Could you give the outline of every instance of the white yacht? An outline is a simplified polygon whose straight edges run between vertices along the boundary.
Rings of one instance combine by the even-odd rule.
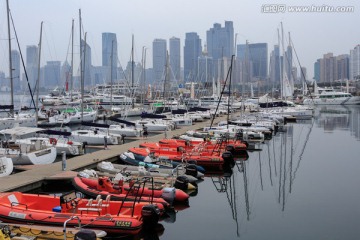
[[[360,96],[353,96],[352,94],[344,92],[340,92],[336,91],[332,88],[322,88],[324,89],[319,88],[317,93],[316,94],[305,99],[304,98],[303,104],[306,105],[359,105],[360,103]]]
[[[120,143],[120,141],[119,137],[113,136],[103,132],[96,130],[76,130],[71,132],[71,136],[69,136],[69,140],[77,141],[78,142],[85,142],[90,145],[104,145],[106,140],[107,145],[116,145]]]
[[[1,139],[2,139],[0,147],[0,156],[5,156],[12,159],[14,165],[29,165],[46,164],[51,163],[55,161],[57,152],[55,146],[47,146],[45,142],[42,138],[29,140],[27,138],[44,129],[39,128],[29,127],[16,127],[11,129],[5,129],[0,131]]]
[[[51,117],[49,117],[49,123],[58,124],[72,124],[81,123],[82,121],[86,122],[90,122],[95,120],[97,115],[97,111],[92,109],[93,108],[88,108],[84,109],[83,114],[79,108],[68,108],[63,110],[62,110],[60,114],[55,115]]]

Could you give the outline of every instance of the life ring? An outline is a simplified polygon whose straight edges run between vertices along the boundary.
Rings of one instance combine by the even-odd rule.
[[[57,144],[57,139],[53,138],[50,138],[49,140],[50,144],[55,145]]]

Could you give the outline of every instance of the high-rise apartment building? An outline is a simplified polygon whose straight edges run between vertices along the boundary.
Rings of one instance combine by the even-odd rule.
[[[91,48],[86,42],[86,46],[84,41],[82,39],[81,44],[81,60],[82,68],[81,66],[82,71],[82,75],[84,80],[84,86],[86,87],[93,86],[94,84],[91,77],[92,66],[91,61]]]
[[[357,45],[354,49],[350,50],[349,69],[349,79],[351,80],[360,79],[360,45]]]

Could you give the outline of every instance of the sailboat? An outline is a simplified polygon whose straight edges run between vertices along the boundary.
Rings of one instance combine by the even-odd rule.
[[[13,73],[12,75],[13,69],[12,63],[11,46],[11,41],[12,37],[10,31],[10,11],[9,4],[8,0],[6,1],[7,5],[7,20],[8,36],[8,40],[9,62],[9,76],[10,80],[11,96],[11,101],[10,105],[0,105],[0,109],[9,109],[9,116],[7,117],[0,117],[0,130],[5,129],[13,128],[15,126],[36,126],[36,120],[32,115],[28,114],[14,113],[14,99],[13,78]]]
[[[57,153],[55,146],[47,146],[44,140],[40,138],[33,141],[24,141],[24,136],[43,130],[39,128],[29,128],[19,127],[17,128],[0,130],[0,134],[6,137],[1,143],[0,150],[0,156],[5,156],[13,161],[13,165],[32,165],[53,163],[55,161]]]

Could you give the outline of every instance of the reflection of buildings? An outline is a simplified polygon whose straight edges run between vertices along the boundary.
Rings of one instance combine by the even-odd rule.
[[[360,140],[360,106],[325,106],[317,109],[315,114],[316,120],[318,126],[324,128],[324,132],[325,131],[331,132],[335,130],[343,130],[350,131],[351,135],[354,135],[357,140]]]

